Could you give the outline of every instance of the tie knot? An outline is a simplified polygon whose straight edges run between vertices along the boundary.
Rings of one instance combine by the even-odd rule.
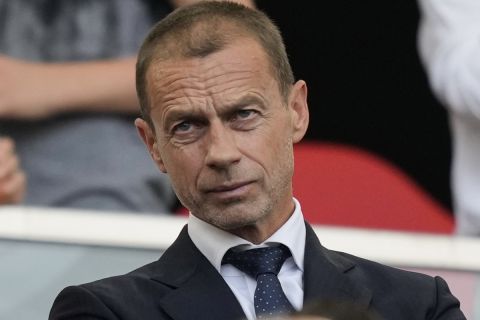
[[[262,274],[271,273],[277,275],[286,259],[291,256],[289,249],[283,245],[273,247],[268,247],[235,252],[231,249],[227,251],[222,261],[222,264],[231,264],[243,272],[251,276],[255,279]]]

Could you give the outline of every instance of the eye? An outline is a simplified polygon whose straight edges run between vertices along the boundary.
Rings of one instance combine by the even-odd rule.
[[[172,142],[182,144],[186,144],[191,143],[195,141],[200,138],[205,131],[205,125],[202,121],[194,120],[182,120],[173,125],[170,131],[170,138]]]
[[[235,115],[235,120],[242,120],[249,119],[255,116],[256,115],[256,111],[251,109],[241,109],[243,110],[238,110]]]
[[[231,124],[232,128],[239,130],[246,131],[253,130],[261,124],[262,117],[260,112],[254,109],[240,109],[235,111],[231,120]]]
[[[192,122],[188,121],[184,121],[174,126],[172,130],[173,133],[183,133],[187,132],[192,129],[193,125]]]

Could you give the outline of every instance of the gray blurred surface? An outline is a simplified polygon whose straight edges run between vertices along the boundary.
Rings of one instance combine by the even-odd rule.
[[[156,250],[152,250],[125,248],[116,248],[74,245],[36,242],[6,240],[0,239],[0,320],[28,320],[47,319],[49,310],[56,296],[62,288],[69,285],[87,282],[106,277],[125,273],[159,258],[162,252]]]

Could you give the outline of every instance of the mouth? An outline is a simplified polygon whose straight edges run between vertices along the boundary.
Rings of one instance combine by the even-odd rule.
[[[254,182],[252,181],[244,181],[246,182],[227,183],[223,184],[207,189],[206,192],[207,194],[215,197],[221,199],[225,199],[238,198],[247,194]]]

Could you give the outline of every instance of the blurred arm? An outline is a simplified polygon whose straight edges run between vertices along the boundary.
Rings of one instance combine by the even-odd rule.
[[[58,113],[79,111],[92,112],[117,112],[132,113],[138,111],[138,104],[135,91],[135,57],[113,60],[66,63],[33,63],[0,55],[0,118],[12,118],[35,119],[47,117]]]
[[[419,32],[419,47],[421,56],[428,75],[431,86],[434,92],[447,108],[455,112],[480,120],[480,1],[476,0],[419,0],[421,12],[421,20]]]

